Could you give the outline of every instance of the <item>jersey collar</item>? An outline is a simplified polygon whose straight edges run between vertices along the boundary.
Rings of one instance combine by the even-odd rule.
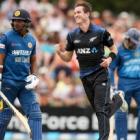
[[[92,24],[90,22],[87,32],[83,32],[79,27],[79,29],[81,33],[86,33],[92,31]]]

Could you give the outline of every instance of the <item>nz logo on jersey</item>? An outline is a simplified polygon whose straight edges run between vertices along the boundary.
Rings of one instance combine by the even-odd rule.
[[[93,53],[93,54],[98,52],[98,49],[97,51],[96,47],[91,48],[93,49],[89,48],[79,48],[77,51],[78,54],[89,54]]]
[[[80,43],[80,40],[74,40],[74,44],[76,44]]]
[[[90,37],[89,42],[94,42],[94,40],[98,37],[96,36],[91,38]]]

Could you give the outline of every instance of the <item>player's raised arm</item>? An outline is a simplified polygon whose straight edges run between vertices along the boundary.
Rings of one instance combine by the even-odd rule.
[[[57,44],[56,47],[56,51],[57,53],[63,61],[69,62],[72,58],[73,54],[73,51],[68,51],[64,48],[66,48],[65,45],[66,44],[61,43],[59,44]]]

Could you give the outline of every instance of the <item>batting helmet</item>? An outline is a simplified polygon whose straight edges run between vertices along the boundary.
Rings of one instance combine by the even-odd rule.
[[[12,16],[11,19],[12,20],[17,19],[22,20],[27,22],[31,22],[30,14],[25,10],[23,9],[18,9],[14,11]]]

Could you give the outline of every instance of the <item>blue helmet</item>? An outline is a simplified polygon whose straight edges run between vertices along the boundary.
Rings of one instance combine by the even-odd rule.
[[[30,15],[26,10],[22,9],[18,9],[14,11],[12,16],[11,19],[12,20],[13,20],[17,19],[22,20],[26,22],[31,22],[31,18]]]

